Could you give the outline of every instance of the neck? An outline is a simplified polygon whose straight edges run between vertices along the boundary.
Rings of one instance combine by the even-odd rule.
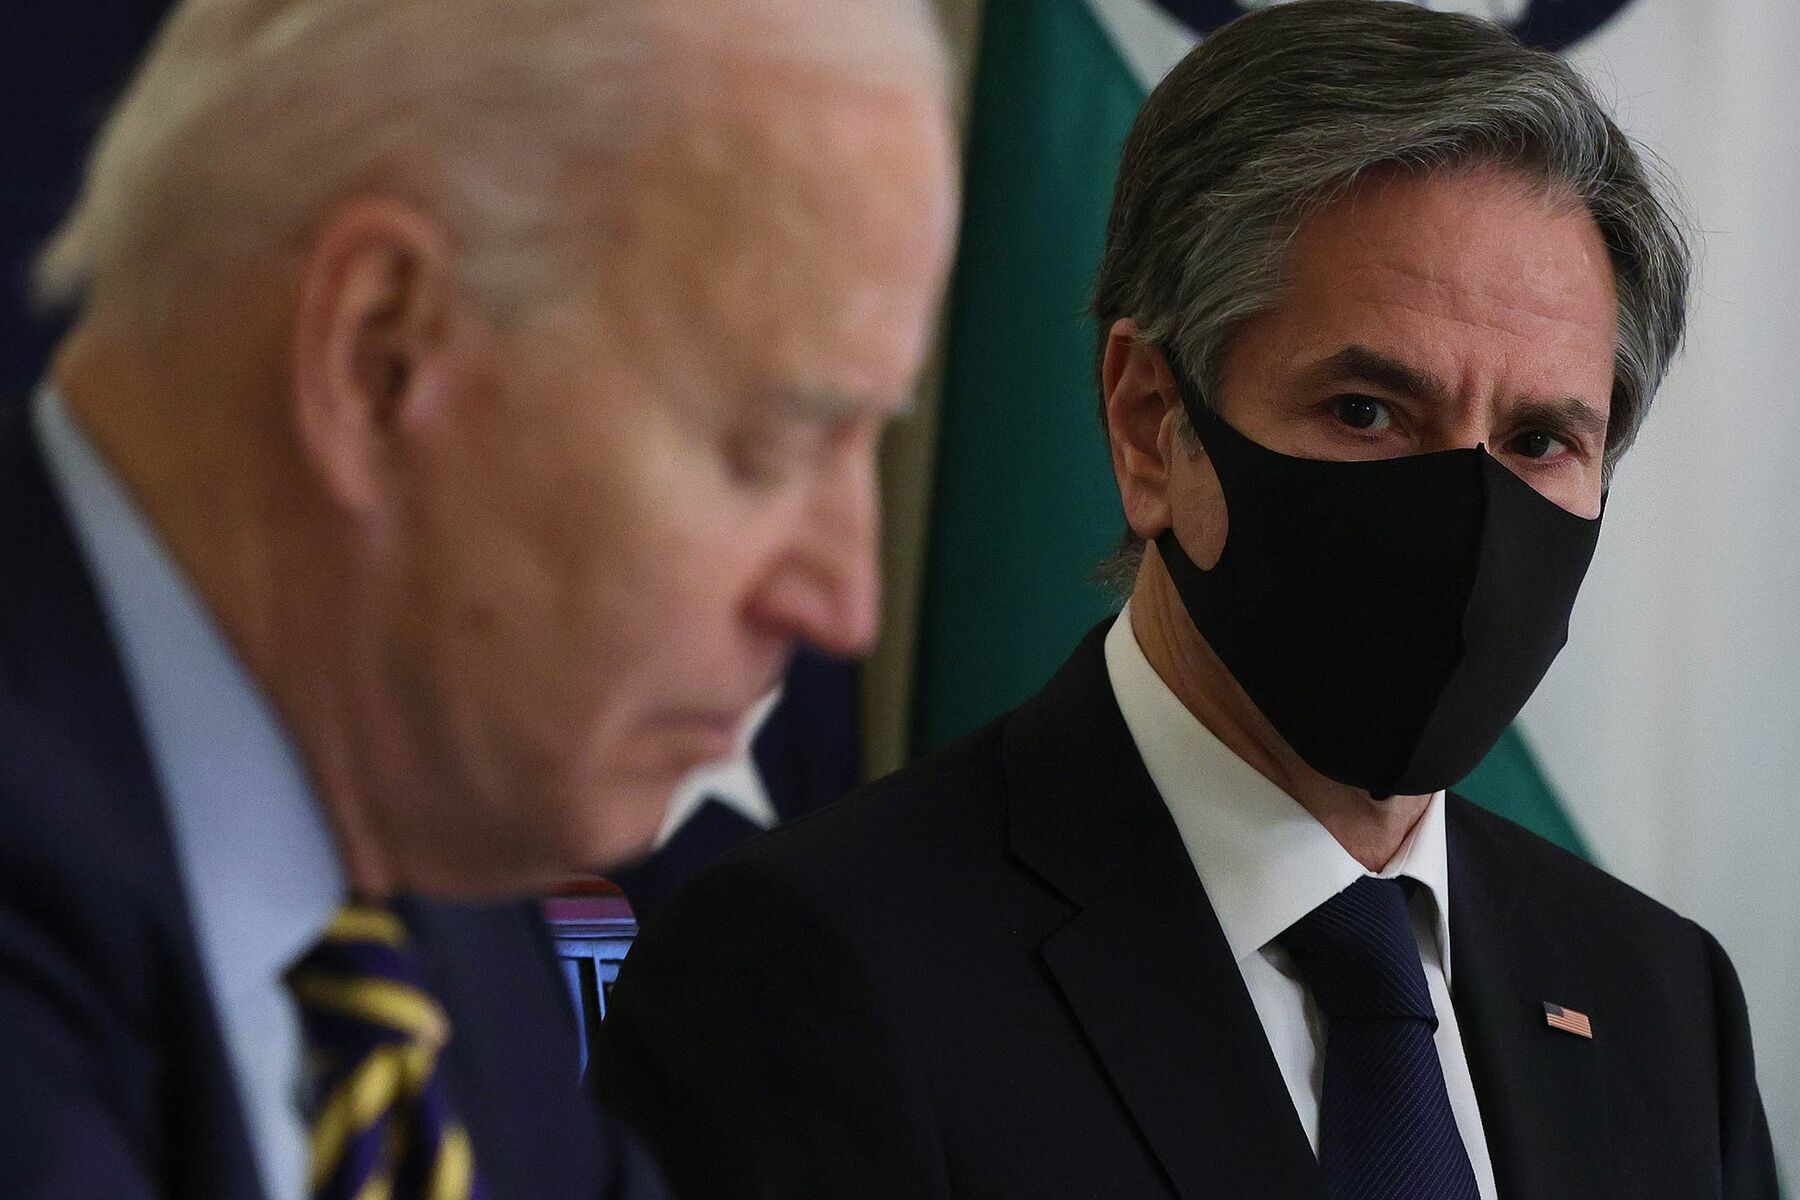
[[[258,405],[277,392],[241,361],[190,365],[157,348],[183,338],[152,339],[87,323],[72,333],[58,353],[54,376],[67,410],[139,508],[293,738],[329,824],[354,896],[382,900],[400,888],[406,871],[389,851],[371,780],[389,781],[405,772],[384,773],[368,731],[384,724],[355,716],[353,699],[368,696],[373,656],[358,652],[355,622],[345,601],[344,539],[331,537],[295,458],[283,451],[272,416]],[[228,332],[194,344],[231,344]]]
[[[1430,796],[1396,796],[1377,802],[1365,791],[1329,779],[1303,762],[1258,709],[1194,627],[1153,544],[1148,547],[1131,598],[1130,616],[1133,634],[1151,666],[1181,702],[1225,746],[1291,797],[1326,828],[1347,852],[1370,871],[1380,871],[1390,862],[1430,803]]]

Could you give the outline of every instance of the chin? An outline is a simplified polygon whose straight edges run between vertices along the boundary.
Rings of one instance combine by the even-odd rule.
[[[738,755],[741,725],[720,721],[707,723],[695,723],[665,732],[660,740],[665,748],[666,770],[673,777],[668,788],[672,792],[686,774],[697,769],[729,760]]]
[[[598,785],[588,794],[594,798],[588,811],[579,813],[569,840],[569,861],[579,869],[605,871],[634,864],[651,855],[681,774],[672,771],[654,778],[637,778]]]

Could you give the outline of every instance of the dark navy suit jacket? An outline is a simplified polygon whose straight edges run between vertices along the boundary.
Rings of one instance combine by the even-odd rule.
[[[1231,950],[1170,814],[1142,762],[1107,680],[1101,626],[1036,698],[982,730],[832,807],[755,840],[688,882],[650,919],[620,974],[601,1036],[600,1073],[608,1099],[656,1148],[684,1200],[951,1200],[1085,1200],[1118,1198],[1321,1200],[1325,1184]],[[1775,1200],[1774,1169],[1739,983],[1717,942],[1692,923],[1515,825],[1452,797],[1447,812],[1455,1006],[1502,1200]],[[1591,1015],[1591,1041],[1547,1025],[1545,1000]]]
[[[254,1200],[263,1194],[195,942],[162,801],[102,610],[21,412],[0,424],[0,1194],[25,1200]],[[543,925],[533,905],[453,906],[411,901],[400,907],[419,945],[425,971],[457,1031],[444,1062],[446,1083],[469,1128],[483,1185],[494,1200],[644,1200],[664,1194],[645,1154],[578,1084],[573,1022]]]

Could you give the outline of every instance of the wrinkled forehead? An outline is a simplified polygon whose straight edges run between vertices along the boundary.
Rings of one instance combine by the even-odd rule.
[[[1546,321],[1574,324],[1612,341],[1616,333],[1617,298],[1611,254],[1597,223],[1572,190],[1506,164],[1474,163],[1430,171],[1386,170],[1373,173],[1303,217],[1291,241],[1285,266],[1288,282],[1313,303],[1374,302],[1403,303],[1416,312],[1441,312],[1446,318],[1495,323],[1528,337]]]

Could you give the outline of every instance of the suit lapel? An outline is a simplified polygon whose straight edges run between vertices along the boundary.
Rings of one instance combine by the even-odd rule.
[[[1043,959],[1120,1097],[1179,1195],[1189,1200],[1228,1195],[1320,1196],[1323,1192],[1317,1165],[1239,971],[1166,807],[1147,774],[1112,696],[1103,656],[1104,626],[1093,632],[1046,690],[1009,720],[1005,742],[1010,833],[1016,858],[1076,907],[1072,919],[1042,943]]]
[[[170,1185],[178,1191],[224,1197],[257,1197],[263,1190],[198,953],[160,792],[140,726],[98,597],[22,410],[0,425],[0,589],[0,685],[58,755],[66,755],[104,795],[110,835],[132,846],[138,878],[118,894],[148,899],[151,912],[120,912],[121,927],[155,929],[170,967],[164,975],[131,983],[168,991],[156,998],[157,1008],[175,1015],[158,1034],[159,1050],[181,1067],[163,1100]],[[71,786],[66,778],[47,785]]]
[[[1595,995],[1582,964],[1559,954],[1556,923],[1537,910],[1524,886],[1504,873],[1504,848],[1487,844],[1482,825],[1496,818],[1472,810],[1466,801],[1451,796],[1448,820],[1453,998],[1493,1162],[1499,1194],[1513,1200],[1612,1196],[1612,1149],[1604,1086],[1609,1014],[1593,1010]],[[1543,1006],[1546,1000],[1591,1016],[1596,1036],[1590,1040],[1549,1027]]]
[[[0,683],[19,698],[21,707],[83,757],[117,794],[119,815],[131,835],[151,839],[168,848],[168,863],[173,866],[173,851],[161,805],[155,802],[154,773],[105,615],[23,412],[6,421],[0,437],[0,551],[6,568],[0,571]]]
[[[488,1194],[550,1200],[607,1194],[600,1184],[618,1164],[606,1162],[597,1112],[580,1086],[573,1014],[551,956],[546,933],[526,904],[459,905],[409,898],[396,904],[416,938],[427,983],[448,1012],[453,1034],[444,1059],[444,1083],[474,1145],[478,1173]]]

